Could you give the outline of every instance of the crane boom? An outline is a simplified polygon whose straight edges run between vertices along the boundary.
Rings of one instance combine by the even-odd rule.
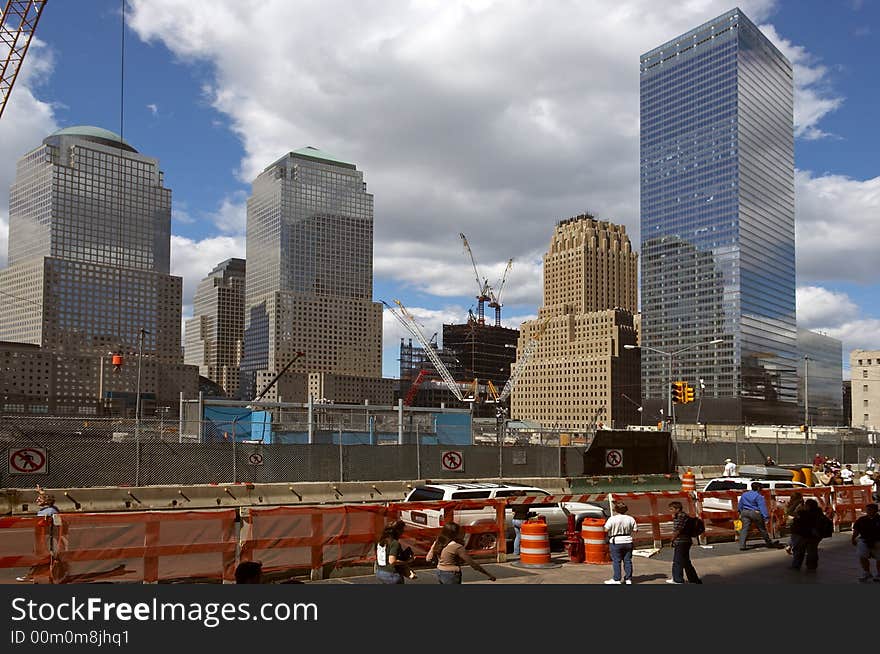
[[[6,5],[0,18],[0,48],[8,49],[0,69],[0,115],[1,117],[29,46],[45,4],[47,0],[7,0]]]
[[[497,399],[497,403],[503,402],[510,394],[514,386],[537,349],[538,342],[542,335],[546,327],[546,321],[540,325],[538,329],[526,345],[523,352],[522,358],[517,361],[515,368],[506,383]]]
[[[475,259],[466,237],[462,232],[459,235],[472,264],[479,290],[476,298],[478,302],[478,315],[477,322],[481,325],[485,323],[484,312],[484,304],[488,301],[492,301],[491,291],[487,278],[481,279]]]
[[[383,300],[382,303],[407,330],[421,343],[435,368],[452,393],[460,401],[464,401],[463,396],[460,389],[452,376],[437,354],[435,350],[417,326],[414,318],[405,308],[399,300],[394,300],[399,309],[396,309]]]
[[[509,271],[512,266],[513,260],[511,257],[508,261],[504,271],[497,285],[497,294],[490,287],[489,291],[490,299],[489,306],[495,310],[495,326],[500,327],[501,325],[501,309],[502,305],[500,300],[502,291]]]

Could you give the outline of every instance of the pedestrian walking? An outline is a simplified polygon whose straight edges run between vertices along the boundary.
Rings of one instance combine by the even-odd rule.
[[[804,499],[802,494],[798,491],[794,491],[790,497],[785,509],[785,525],[790,529],[794,519],[798,512],[804,508]],[[792,544],[791,533],[789,533],[789,542],[785,547],[786,554],[792,555]]]
[[[779,541],[772,540],[767,532],[766,523],[770,518],[765,499],[760,492],[762,486],[760,482],[752,482],[751,489],[740,496],[738,504],[738,509],[742,525],[739,540],[739,550],[747,550],[746,543],[751,524],[755,524],[767,547],[779,547]]]
[[[823,471],[826,461],[826,457],[817,452],[813,460],[813,470],[818,472]]]
[[[735,477],[737,472],[737,467],[735,463],[729,458],[725,458],[725,464],[723,469],[722,476],[729,477]]]
[[[632,534],[638,530],[636,520],[628,515],[628,506],[622,502],[617,502],[614,506],[615,514],[606,521],[604,528],[608,535],[613,575],[612,579],[606,580],[604,584],[632,584],[633,568],[632,563],[633,541]],[[623,580],[621,576],[621,562],[623,566]]]
[[[405,529],[405,524],[400,520],[396,520],[385,527],[376,548],[376,559],[377,563],[376,576],[382,584],[403,584],[405,577],[415,578],[406,562],[407,554],[399,541]]]
[[[852,464],[846,464],[840,471],[840,476],[843,480],[843,484],[848,485],[853,485],[853,481],[855,473],[852,469]]]
[[[814,572],[818,566],[818,545],[822,538],[829,536],[833,533],[833,525],[828,517],[823,513],[815,499],[811,498],[804,501],[804,509],[797,513],[792,525],[792,556],[791,569],[799,571],[804,563],[808,572]]]
[[[871,580],[870,558],[874,558],[876,574],[872,579],[876,582],[880,582],[880,515],[878,515],[878,504],[870,503],[865,506],[865,514],[857,519],[853,525],[851,540],[852,544],[857,547],[857,554],[863,573],[858,580],[862,582]]]
[[[867,471],[873,472],[874,470],[875,464],[875,460],[873,456],[869,455],[867,456],[865,466]]]
[[[688,583],[701,584],[703,583],[692,563],[690,557],[690,550],[692,546],[692,538],[689,527],[692,519],[683,509],[682,502],[674,501],[669,504],[673,518],[673,527],[672,544],[673,548],[672,579],[667,579],[665,583],[676,584],[684,584],[686,575]]]
[[[486,570],[470,556],[461,542],[462,534],[460,526],[454,522],[447,522],[443,527],[437,539],[431,546],[427,554],[427,561],[437,560],[437,575],[439,584],[462,584],[461,566],[465,564],[484,575],[492,582],[496,581],[496,577]]]
[[[39,484],[36,487],[37,494],[36,503],[39,508],[35,516],[39,517],[50,518],[56,514],[61,513],[55,505],[56,500],[54,495],[45,491]],[[38,564],[31,567],[27,575],[16,577],[16,581],[27,583],[36,583],[36,578],[48,574],[51,566],[47,564]],[[46,536],[46,549],[51,552],[52,544],[52,532],[54,529],[54,524],[50,524]]]

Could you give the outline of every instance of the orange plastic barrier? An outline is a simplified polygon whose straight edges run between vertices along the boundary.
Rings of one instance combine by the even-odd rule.
[[[585,518],[582,524],[582,537],[584,542],[585,554],[584,562],[592,564],[606,564],[611,562],[609,545],[606,539],[604,528],[606,520],[603,518]]]
[[[17,577],[28,577],[32,583],[49,583],[51,558],[49,541],[52,528],[52,517],[0,517],[0,583],[15,583]]]
[[[522,524],[521,529],[520,558],[520,564],[525,566],[544,567],[550,565],[550,548],[548,527],[545,521],[537,520],[530,520]]]
[[[672,513],[668,506],[670,502],[677,501],[681,502],[685,511],[692,516],[696,509],[693,493],[685,491],[655,491],[653,492],[623,493],[608,493],[613,501],[623,500],[628,506],[628,514],[634,518],[638,525],[638,531],[633,533],[634,546],[650,543],[657,547],[664,541],[670,541],[674,531],[672,523]]]
[[[771,525],[767,527],[775,538],[787,532],[791,522],[786,517],[785,511],[792,495],[799,493],[803,496],[804,500],[815,499],[823,511],[832,506],[832,493],[830,487],[809,487],[811,488],[784,489],[774,490],[772,504],[768,504],[771,514]]]
[[[705,531],[703,538],[707,541],[737,540],[737,533],[734,526],[734,520],[739,520],[738,501],[744,491],[731,490],[722,491],[696,492],[698,515],[704,521]],[[761,492],[766,502],[770,519],[767,528],[772,534],[775,502],[769,490],[762,490]],[[756,527],[754,533],[758,533]]]
[[[178,580],[194,581],[199,580],[234,581],[235,558],[237,542],[235,509],[190,511],[157,511],[122,513],[106,513],[60,514],[56,545],[56,564],[53,568],[53,583],[73,583],[106,581],[155,583],[159,581]]]
[[[834,505],[834,523],[837,530],[843,525],[851,526],[854,521],[863,514],[863,510],[866,505],[873,502],[872,495],[872,486],[845,486],[832,486]]]

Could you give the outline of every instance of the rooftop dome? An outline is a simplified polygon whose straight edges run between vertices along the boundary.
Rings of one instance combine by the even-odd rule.
[[[118,147],[122,146],[126,149],[133,152],[138,151],[121,138],[118,134],[96,126],[80,125],[61,129],[49,136],[75,136],[107,145]]]

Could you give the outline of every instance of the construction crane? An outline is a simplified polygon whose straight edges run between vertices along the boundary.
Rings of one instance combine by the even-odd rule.
[[[517,360],[515,367],[511,375],[505,384],[496,402],[499,404],[504,402],[510,394],[514,386],[536,351],[538,343],[546,328],[547,321],[541,323],[524,347],[522,357]]]
[[[501,327],[501,309],[502,305],[500,300],[504,285],[506,281],[508,273],[512,266],[513,260],[511,257],[508,261],[504,271],[496,287],[497,289],[497,293],[493,290],[489,288],[490,301],[487,306],[495,309],[495,327]]]
[[[477,322],[482,325],[485,324],[484,307],[485,303],[492,301],[491,293],[491,289],[486,278],[481,279],[473,253],[464,234],[460,233],[459,235],[463,243],[465,249],[470,258],[474,271],[479,290],[477,297]]]
[[[0,19],[0,47],[8,50],[0,68],[0,117],[2,115],[10,94],[35,31],[44,6],[47,0],[7,0],[6,4]]]
[[[431,374],[431,371],[426,369],[421,369],[409,389],[403,401],[404,406],[412,406],[413,402],[414,402],[422,382]]]
[[[417,326],[415,319],[406,309],[399,300],[394,300],[398,308],[396,309],[383,300],[383,304],[398,321],[421,343],[435,368],[454,396],[461,402],[465,401],[460,388],[439,357],[435,349]]]

